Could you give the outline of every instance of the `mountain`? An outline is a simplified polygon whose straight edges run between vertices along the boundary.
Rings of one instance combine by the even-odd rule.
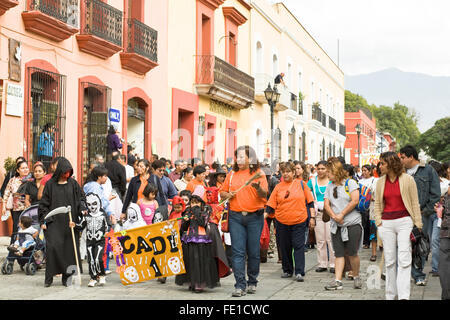
[[[396,68],[391,68],[372,73],[352,76],[345,76],[345,88],[353,93],[363,96],[369,104],[392,106],[397,102],[411,109],[415,110],[418,117],[418,129],[422,133],[431,128],[438,119],[450,116],[450,77],[432,76],[424,74],[402,71]]]

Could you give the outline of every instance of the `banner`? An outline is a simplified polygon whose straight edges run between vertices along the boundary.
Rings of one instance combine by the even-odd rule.
[[[364,153],[366,154],[361,154],[361,158],[360,162],[361,166],[368,164],[373,165],[375,165],[379,162],[379,158],[380,154],[378,153]]]
[[[116,270],[119,274],[123,285],[128,285],[145,281],[160,277],[166,277],[186,273],[185,269],[177,221],[174,219],[154,224],[109,234],[107,235],[111,237],[109,241],[112,247],[117,266]]]

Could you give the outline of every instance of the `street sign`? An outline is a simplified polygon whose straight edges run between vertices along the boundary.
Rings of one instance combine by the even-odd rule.
[[[109,118],[110,122],[120,122],[120,110],[114,109],[110,109],[109,112]]]

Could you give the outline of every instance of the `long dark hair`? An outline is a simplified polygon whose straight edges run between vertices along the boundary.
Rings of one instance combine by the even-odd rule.
[[[243,146],[241,146],[236,149],[234,153],[234,158],[233,171],[237,172],[239,169],[237,162],[237,158],[238,152],[244,150],[246,155],[249,159],[249,166],[250,174],[252,174],[258,170],[260,169],[260,163],[256,155],[256,154],[255,150],[251,147],[247,145]]]

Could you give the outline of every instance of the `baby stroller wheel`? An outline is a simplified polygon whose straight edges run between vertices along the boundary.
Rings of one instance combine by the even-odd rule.
[[[34,275],[36,273],[37,267],[36,269],[36,264],[33,262],[29,263],[28,262],[25,266],[25,271],[27,275]]]
[[[8,275],[13,273],[13,263],[15,262],[9,262],[7,259],[3,264],[1,270],[3,274],[7,274]]]

